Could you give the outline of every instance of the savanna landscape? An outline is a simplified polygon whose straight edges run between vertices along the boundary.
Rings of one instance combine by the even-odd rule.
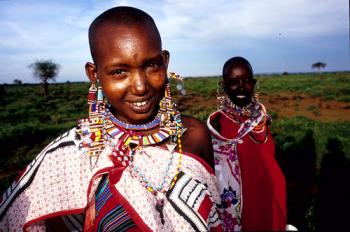
[[[271,129],[276,143],[276,156],[286,177],[288,192],[288,220],[302,230],[315,230],[323,217],[323,211],[327,205],[319,205],[317,201],[328,194],[327,189],[331,188],[332,192],[337,191],[336,178],[349,178],[350,164],[350,72],[345,72],[332,73],[319,73],[257,76],[258,82],[259,100],[265,105],[272,119]],[[2,192],[22,169],[53,139],[63,132],[76,125],[77,119],[87,115],[87,103],[88,83],[67,83],[50,84],[48,91],[48,96],[44,96],[42,87],[38,85],[21,84],[6,85],[0,85],[0,118],[1,122],[0,135],[0,187]],[[181,113],[192,115],[204,121],[210,113],[216,110],[216,91],[219,77],[185,78],[184,83],[187,92],[184,96],[177,93],[174,82],[172,93]],[[333,186],[327,188],[326,183],[331,182],[325,173],[330,173],[334,179]],[[349,187],[343,187],[341,191],[345,194]]]

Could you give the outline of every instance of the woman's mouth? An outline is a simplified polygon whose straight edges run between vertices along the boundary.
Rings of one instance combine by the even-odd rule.
[[[246,98],[246,95],[237,95],[236,97],[239,99],[243,99]]]
[[[148,101],[143,101],[141,102],[134,102],[133,105],[137,107],[145,106],[146,105]]]
[[[142,101],[128,101],[126,102],[134,112],[141,114],[149,112],[152,106],[151,102],[153,101],[148,100],[144,100]]]

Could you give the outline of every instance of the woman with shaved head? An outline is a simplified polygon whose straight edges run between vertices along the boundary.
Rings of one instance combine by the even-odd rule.
[[[171,99],[168,74],[169,52],[163,50],[160,35],[152,18],[141,10],[130,7],[115,7],[99,15],[92,23],[89,30],[89,42],[93,61],[85,64],[86,73],[91,83],[88,96],[89,118],[79,120],[79,125],[58,138],[42,151],[5,194],[1,203],[0,213],[1,218],[0,231],[16,231],[24,229],[30,231],[197,231],[221,230],[221,224],[216,206],[219,200],[213,169],[212,150],[210,135],[205,124],[191,117],[180,115]],[[171,74],[172,77],[179,78],[179,75]]]
[[[214,149],[215,167],[221,199],[220,207],[223,217],[223,223],[225,231],[284,231],[286,227],[286,208],[285,179],[275,159],[274,142],[269,129],[270,118],[266,112],[265,108],[258,100],[254,92],[256,81],[253,76],[253,71],[249,62],[242,57],[233,57],[226,62],[223,67],[222,76],[218,93],[218,110],[209,116],[207,124],[211,132]]]

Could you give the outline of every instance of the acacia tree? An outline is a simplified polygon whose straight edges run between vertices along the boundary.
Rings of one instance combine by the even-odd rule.
[[[318,71],[319,73],[321,69],[326,67],[326,63],[321,62],[317,62],[313,64],[312,65],[313,70],[314,69],[318,69]]]
[[[49,85],[48,80],[52,79],[51,80],[55,81],[55,79],[58,74],[60,68],[60,64],[55,63],[51,60],[38,60],[33,63],[29,65],[29,68],[33,68],[33,76],[41,80],[41,83],[44,90],[44,95],[47,96],[48,94],[48,87]]]
[[[22,85],[22,81],[19,79],[15,79],[14,82],[15,85],[20,86]]]

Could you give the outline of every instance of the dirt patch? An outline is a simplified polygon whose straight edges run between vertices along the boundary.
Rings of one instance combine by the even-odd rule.
[[[282,93],[271,95],[266,95],[260,96],[260,100],[266,107],[268,112],[272,112],[277,115],[278,118],[291,118],[297,116],[303,116],[315,120],[323,122],[341,122],[350,121],[350,103],[333,101],[327,101],[320,98],[315,98],[308,95],[303,95],[292,93],[287,93]],[[202,96],[191,94],[176,98],[180,111],[189,114],[195,114],[201,111],[209,113],[215,111],[217,103],[215,97],[206,98]]]
[[[324,122],[346,121],[350,121],[350,103],[334,101],[327,101],[320,98],[315,98],[307,95],[303,95],[291,93],[279,93],[279,94],[267,96],[261,96],[261,100],[265,105],[268,111],[275,112],[278,117],[287,118],[298,116],[304,116],[313,120]]]
[[[215,97],[208,97],[208,98],[198,95],[192,94],[188,94],[184,96],[175,96],[175,102],[177,102],[177,106],[180,112],[189,115],[197,115],[201,113],[205,114],[206,113],[210,113],[214,112],[217,108],[217,102]]]

